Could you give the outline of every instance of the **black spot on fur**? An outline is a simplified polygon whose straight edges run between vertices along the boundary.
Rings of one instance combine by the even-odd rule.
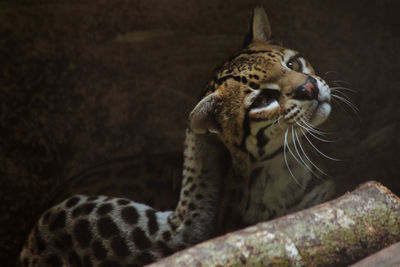
[[[72,212],[72,217],[75,218],[81,214],[82,210],[81,211],[80,207],[75,208]]]
[[[264,168],[260,167],[255,169],[251,172],[250,176],[250,180],[248,186],[249,189],[252,188],[257,178],[258,178],[261,173],[263,169]]]
[[[195,184],[191,185],[191,186],[189,190],[190,192],[194,192],[195,188],[196,190],[197,185]]]
[[[98,199],[98,196],[91,196],[87,198],[87,201],[93,201]]]
[[[125,223],[130,224],[136,224],[138,221],[139,215],[135,207],[129,206],[130,207],[126,207],[121,210],[121,216]]]
[[[57,248],[63,251],[66,250],[67,250],[72,247],[73,243],[72,244],[72,239],[70,235],[66,233],[62,233],[55,241],[55,243],[54,243]]]
[[[167,220],[167,221],[173,231],[175,231],[177,229],[177,225],[174,224],[170,219],[169,217]]]
[[[117,226],[110,217],[102,217],[104,218],[100,218],[97,222],[97,226],[99,234],[104,238],[108,238],[119,234],[119,230]]]
[[[88,215],[90,214],[96,205],[93,203],[87,203],[81,206],[82,212],[83,214]]]
[[[93,203],[86,203],[77,207],[73,210],[72,215],[74,217],[76,217],[80,215],[86,215],[90,214],[96,205]]]
[[[68,260],[71,266],[77,267],[81,267],[82,265],[81,259],[80,258],[76,252],[74,251],[70,251],[68,254]]]
[[[171,233],[168,231],[166,231],[162,233],[163,239],[168,242],[169,241],[171,240]]]
[[[51,255],[48,255],[46,259],[46,263],[48,266],[61,267],[62,265],[62,263],[60,259],[57,255],[53,254],[49,254]]]
[[[108,203],[104,204],[103,204],[97,209],[96,213],[101,216],[103,216],[109,213],[113,208],[112,204]]]
[[[65,204],[67,208],[70,208],[74,206],[79,202],[80,198],[76,196],[75,196],[71,198],[65,203],[67,204]]]
[[[83,258],[83,266],[86,267],[92,267],[93,265],[93,264],[91,260],[89,255],[85,255]]]
[[[189,207],[190,210],[195,210],[197,207],[194,203],[190,203],[188,207]]]
[[[189,234],[187,233],[183,233],[182,237],[184,242],[187,243],[189,243]]]
[[[152,235],[158,231],[159,229],[158,223],[156,219],[155,212],[155,211],[151,209],[147,209],[149,210],[146,210],[146,215],[148,219],[148,224],[147,222],[149,233]]]
[[[193,181],[194,178],[191,176],[187,178],[186,181],[188,183],[194,182]]]
[[[200,200],[204,198],[203,195],[199,194],[196,194],[195,197],[197,200]]]
[[[119,236],[117,236],[113,238],[111,242],[111,248],[117,256],[119,256],[124,257],[129,255],[130,253],[130,251],[123,238]]]
[[[92,238],[92,234],[90,230],[90,225],[88,220],[83,219],[74,224],[73,231],[75,238],[78,242],[81,247],[84,248],[88,247]]]
[[[108,260],[103,262],[98,266],[101,267],[122,267],[121,264],[116,261],[115,261]]]
[[[53,220],[52,221],[49,226],[49,230],[52,232],[60,228],[61,228],[65,227],[66,213],[63,209],[62,211],[55,215]]]
[[[190,226],[192,223],[192,221],[188,219],[185,221],[185,225],[188,226]]]
[[[269,127],[269,124],[268,126],[261,128],[256,135],[257,141],[257,145],[259,149],[261,149],[265,147],[268,144],[269,140],[265,135],[264,133],[265,129]]]
[[[104,247],[100,241],[96,240],[92,243],[92,248],[93,254],[96,258],[100,260],[106,258],[107,256],[107,251]]]
[[[167,244],[161,241],[158,241],[157,244],[158,247],[161,251],[164,257],[170,255],[174,253],[174,252],[171,248],[167,246]]]
[[[150,253],[146,251],[142,252],[138,257],[138,259],[141,263],[145,264],[148,264],[154,261],[155,260],[154,256]]]
[[[233,76],[233,78],[234,80],[239,82],[240,80],[241,82],[241,77],[239,76]]]
[[[251,82],[250,81],[249,86],[254,89],[258,89],[259,88],[259,84],[253,83],[255,82]]]
[[[139,249],[145,249],[150,248],[151,244],[151,242],[148,238],[143,230],[138,227],[136,227],[133,232],[131,238],[131,239],[135,244],[135,246]]]
[[[120,205],[126,205],[130,203],[131,202],[125,199],[120,199],[116,202]]]

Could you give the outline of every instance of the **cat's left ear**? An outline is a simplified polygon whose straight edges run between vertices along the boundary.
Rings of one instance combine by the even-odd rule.
[[[219,111],[220,102],[220,98],[218,92],[213,92],[207,96],[202,99],[196,106],[190,114],[189,117],[189,126],[192,131],[199,134],[203,134],[208,132],[215,133],[220,133],[220,127],[217,118]]]
[[[271,38],[271,30],[269,21],[267,15],[263,7],[258,7],[254,9],[251,30],[252,30],[253,40],[254,41],[266,42],[270,40]]]

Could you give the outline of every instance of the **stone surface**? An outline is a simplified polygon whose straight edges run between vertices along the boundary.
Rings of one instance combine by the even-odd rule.
[[[345,266],[400,240],[400,199],[381,184],[372,181],[361,185],[357,189],[338,198],[304,210],[297,212],[266,222],[259,223],[253,226],[221,236],[176,253],[149,266],[155,267],[168,266],[284,266]],[[369,266],[383,266],[378,264]]]
[[[184,0],[108,1],[16,1],[10,0],[0,2],[0,238],[0,262],[6,266],[12,265],[26,235],[45,206],[43,201],[49,193],[68,177],[96,163],[118,157],[143,153],[158,153],[181,150],[187,115],[200,95],[214,68],[240,47],[253,7],[262,4],[269,14],[274,35],[287,46],[298,50],[309,59],[319,74],[336,71],[327,75],[329,81],[343,80],[351,83],[347,86],[359,92],[351,97],[360,110],[361,122],[335,105],[333,114],[326,127],[340,140],[336,143],[319,145],[323,151],[345,160],[341,162],[324,161],[327,172],[338,181],[339,193],[349,190],[364,180],[376,179],[382,182],[396,193],[400,193],[400,183],[395,179],[398,175],[398,138],[400,113],[396,111],[400,96],[399,64],[398,1],[306,1],[205,1]]]

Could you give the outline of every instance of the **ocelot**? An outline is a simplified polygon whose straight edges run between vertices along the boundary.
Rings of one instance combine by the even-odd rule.
[[[29,236],[20,256],[22,266],[137,266],[149,263],[223,232],[265,220],[314,205],[328,199],[333,194],[333,183],[327,179],[319,180],[315,178],[320,170],[308,157],[302,143],[303,138],[309,141],[307,134],[315,134],[315,128],[326,120],[330,113],[330,89],[326,82],[316,75],[310,64],[295,51],[276,44],[271,39],[271,30],[265,11],[261,8],[255,8],[252,20],[249,41],[245,47],[217,70],[214,77],[207,87],[203,97],[190,114],[183,155],[183,178],[178,202],[175,209],[170,211],[158,211],[149,206],[125,198],[100,195],[75,195],[44,212]]]

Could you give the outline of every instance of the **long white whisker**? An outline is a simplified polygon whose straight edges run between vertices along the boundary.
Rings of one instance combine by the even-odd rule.
[[[288,163],[287,158],[286,151],[287,143],[287,139],[288,129],[286,129],[284,143],[284,157],[286,166],[289,172],[293,179],[299,187],[303,189],[304,190],[305,190],[304,186],[300,184],[298,180],[296,179],[291,170]]]
[[[357,93],[357,91],[353,89],[345,87],[339,86],[333,86],[335,87],[330,87],[331,90],[341,90],[348,91],[353,93]]]
[[[332,98],[332,101],[340,106],[341,109],[347,113],[349,111],[343,106],[342,102],[341,102],[334,98]]]
[[[283,130],[281,123],[281,120],[278,120],[278,124],[281,129]]]
[[[358,111],[358,109],[355,105],[345,98],[342,97],[334,94],[330,94],[334,97],[340,100],[341,100],[354,110]]]
[[[318,140],[322,142],[329,143],[336,142],[333,140],[329,140],[323,139],[315,135],[311,132],[308,132],[311,136]]]
[[[337,90],[333,90],[331,91],[339,94],[345,98],[349,101],[350,101],[350,97],[345,93],[343,91]]]
[[[352,110],[359,120],[361,120],[360,116],[359,115],[359,111],[357,107],[355,105],[345,98],[342,97],[334,94],[331,94],[332,97],[343,102],[345,104]]]
[[[328,142],[326,143],[332,142],[334,142],[330,140],[326,140],[319,137],[313,134],[312,132],[314,132],[314,133],[322,135],[322,134],[319,133],[313,129],[303,125],[299,122],[295,120],[296,124],[300,127],[302,128],[308,133],[315,138],[323,142]]]
[[[340,84],[341,83],[351,85],[351,83],[346,81],[340,80],[333,80],[335,81],[330,81],[330,83],[336,83]]]
[[[270,127],[272,128],[275,124],[279,122],[279,120],[284,116],[280,115],[271,125]]]
[[[305,127],[306,127],[313,132],[317,134],[319,134],[323,136],[326,135],[328,135],[328,133],[322,131],[317,129],[311,125],[306,122],[303,118],[300,118],[300,120],[304,123]]]
[[[293,152],[290,147],[290,145],[288,141],[287,144],[288,150],[295,160],[302,166],[303,166],[303,165],[297,157]],[[292,134],[293,136],[293,125],[291,128]]]
[[[294,122],[298,123],[296,124],[305,130],[313,137],[318,140],[322,142],[328,143],[335,142],[332,140],[328,140],[321,138],[317,136],[312,133],[313,132],[312,129],[309,129],[305,126],[304,126],[300,123],[296,121]]]
[[[291,130],[292,132],[292,139],[294,147],[299,158],[303,164],[302,165],[308,170],[312,173],[318,178],[321,179],[318,174],[314,172],[310,166],[305,162],[298,149],[296,143],[296,141],[294,133],[296,133],[296,129],[295,131],[293,126]]]
[[[310,140],[307,136],[305,132],[304,134],[304,132],[301,128],[301,132],[302,130],[303,135],[311,146],[320,154],[328,159],[335,161],[342,161],[339,159],[333,158],[326,155],[317,148]]]
[[[300,149],[303,153],[303,154],[305,157],[310,163],[310,164],[320,172],[325,175],[328,176],[325,172],[320,169],[317,165],[312,162],[312,161],[307,155],[301,144],[301,141],[296,131],[295,132],[296,138],[298,142]]]
[[[332,73],[335,74],[339,75],[339,73],[337,71],[331,70],[326,72],[325,71],[324,76],[326,76]]]

